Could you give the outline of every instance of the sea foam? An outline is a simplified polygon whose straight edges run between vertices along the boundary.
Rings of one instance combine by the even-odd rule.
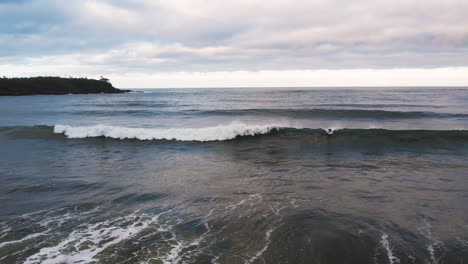
[[[387,254],[388,258],[388,260],[390,264],[399,263],[400,261],[394,254],[390,245],[390,243],[388,239],[388,234],[384,233],[383,233],[380,240],[381,244],[384,248]]]
[[[69,138],[104,137],[119,139],[157,140],[199,141],[203,142],[208,141],[221,141],[233,139],[240,136],[250,136],[266,134],[281,127],[277,125],[251,125],[240,123],[233,123],[226,125],[197,128],[171,128],[167,129],[159,128],[131,128],[105,125],[81,126],[54,125],[54,133],[64,134]]]

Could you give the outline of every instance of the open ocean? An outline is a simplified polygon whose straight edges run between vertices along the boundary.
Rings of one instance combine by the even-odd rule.
[[[306,263],[327,264],[468,263],[468,88],[388,88],[266,89],[152,89],[144,93],[13,97],[0,97],[0,263],[221,263]]]

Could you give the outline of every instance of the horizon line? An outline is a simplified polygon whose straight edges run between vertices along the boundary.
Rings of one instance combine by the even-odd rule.
[[[446,85],[448,86],[442,85],[430,86],[418,85],[396,86],[366,86],[368,85],[362,86],[240,86],[218,87],[214,86],[210,87],[148,87],[144,88],[130,87],[121,88],[117,87],[115,88],[124,89],[239,89],[237,88],[244,89],[251,89],[274,88],[285,88],[289,89],[289,88],[293,89],[298,88],[313,88],[311,89],[318,88],[468,88],[468,84],[466,85]]]

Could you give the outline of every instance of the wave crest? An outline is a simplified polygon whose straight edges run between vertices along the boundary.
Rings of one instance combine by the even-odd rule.
[[[85,126],[54,125],[54,133],[63,134],[69,138],[105,137],[119,139],[159,140],[199,141],[201,142],[212,141],[221,141],[234,139],[240,136],[251,136],[270,133],[273,130],[278,130],[281,126],[271,125],[250,125],[239,123],[233,123],[228,125],[198,128],[172,128],[168,129],[148,128],[133,128],[113,126],[103,125]]]
[[[468,148],[468,130],[405,130],[365,129],[330,128],[316,128],[292,127],[285,125],[232,123],[227,125],[198,128],[133,128],[103,125],[87,126],[73,126],[63,125],[47,126],[43,125],[35,126],[0,127],[0,137],[32,139],[61,139],[63,135],[68,138],[82,138],[105,137],[113,139],[161,140],[196,141],[206,142],[211,141],[228,141],[242,138],[244,136],[268,135],[269,140],[273,140],[278,144],[295,142],[310,143],[315,145],[326,144],[331,144],[343,146],[352,145],[399,146],[417,145],[425,147],[442,147],[455,146],[463,148]]]

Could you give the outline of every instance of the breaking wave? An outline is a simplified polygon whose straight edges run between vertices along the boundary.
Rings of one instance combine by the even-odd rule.
[[[148,128],[130,128],[104,125],[86,126],[78,126],[58,125],[54,126],[54,133],[63,134],[70,138],[105,137],[120,139],[156,140],[168,140],[191,141],[219,141],[230,140],[240,136],[250,136],[266,134],[280,127],[273,125],[250,125],[239,123],[233,123],[229,125],[198,128],[172,128],[168,129]]]
[[[374,129],[337,129],[333,128],[329,129],[293,128],[275,124],[263,125],[252,125],[240,123],[231,123],[233,124],[208,127],[196,128],[171,128],[167,129],[157,128],[131,128],[105,125],[85,126],[76,126],[58,125],[54,126],[54,133],[59,134],[63,134],[68,138],[104,137],[118,139],[159,140],[196,141],[204,142],[211,141],[225,141],[247,136],[267,135],[278,136],[291,139],[300,139],[309,141],[313,141],[317,143],[334,141],[336,143],[367,143],[372,142],[383,145],[387,143],[424,143],[431,144],[439,142],[443,144],[448,143],[468,143],[468,131],[464,130],[396,130]]]
[[[445,146],[450,145],[464,147],[468,147],[468,130],[398,130],[376,129],[364,129],[308,128],[290,127],[278,124],[266,124],[258,125],[233,122],[232,124],[197,128],[138,128],[104,125],[82,126],[59,125],[51,126],[30,126],[0,127],[0,135],[14,138],[43,139],[59,139],[65,137],[70,139],[99,138],[142,140],[193,141],[203,142],[235,140],[245,138],[267,137],[277,143],[288,143],[292,140],[316,144],[359,145],[399,145],[418,144],[422,146],[432,146],[436,145]]]

